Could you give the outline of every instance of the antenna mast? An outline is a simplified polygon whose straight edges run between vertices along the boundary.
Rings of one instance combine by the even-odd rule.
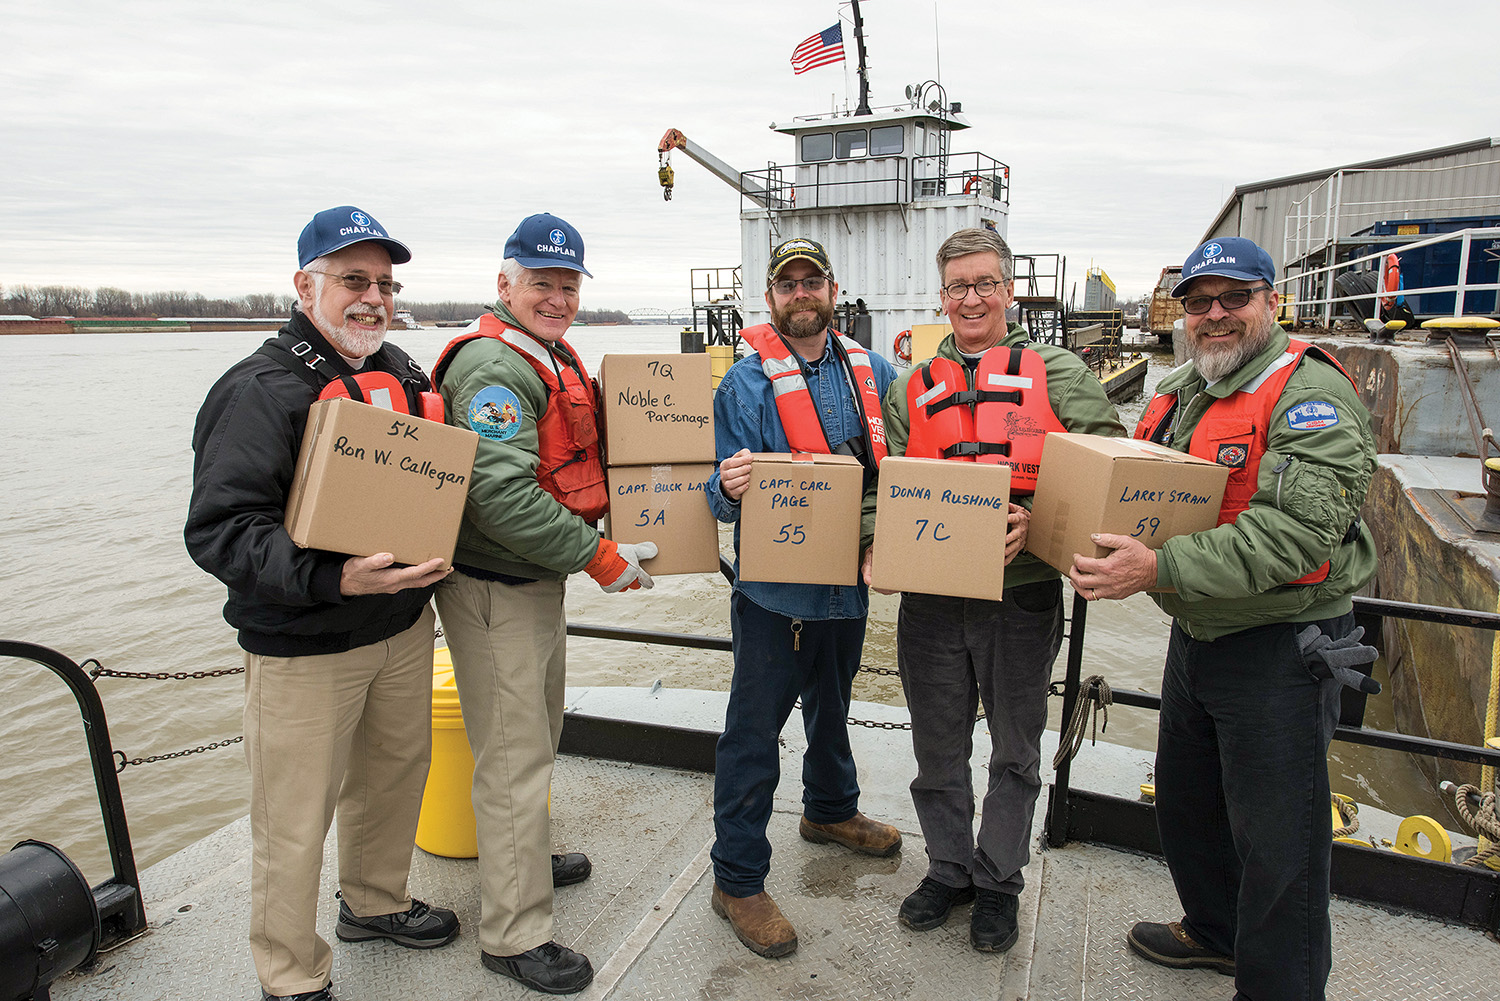
[[[859,102],[854,115],[870,115],[868,75],[866,63],[866,51],[863,34],[863,22],[859,7],[859,0],[851,0],[857,48],[858,64],[858,73],[860,84]]]

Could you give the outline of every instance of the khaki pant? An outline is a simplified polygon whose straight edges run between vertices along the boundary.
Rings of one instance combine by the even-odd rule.
[[[356,915],[369,916],[403,911],[410,905],[407,884],[419,811],[430,760],[433,615],[430,606],[413,626],[392,638],[338,654],[286,658],[246,654],[245,737],[251,783],[252,871],[250,944],[259,980],[268,994],[284,995],[315,991],[329,982],[332,965],[331,947],[315,932],[324,842],[337,807],[340,887],[344,898]]]
[[[520,585],[480,581],[456,571],[439,585],[436,600],[445,636],[450,647],[467,735],[474,757],[473,806],[476,815],[481,886],[480,945],[485,952],[501,956],[520,954],[553,939],[553,897],[548,792],[562,724],[565,677],[565,626],[563,581],[541,581]]]

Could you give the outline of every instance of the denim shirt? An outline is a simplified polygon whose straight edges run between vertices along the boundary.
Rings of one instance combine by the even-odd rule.
[[[719,463],[743,448],[756,452],[793,452],[777,413],[772,386],[762,370],[760,356],[753,353],[735,364],[721,381],[714,398],[716,455]],[[849,586],[739,580],[740,505],[722,492],[717,468],[709,481],[708,498],[716,519],[735,523],[735,588],[764,609],[793,618],[816,620],[865,617],[868,610],[867,588],[862,582]],[[837,445],[865,431],[847,378],[829,340],[822,357],[816,363],[806,363],[807,385],[828,439]],[[897,373],[888,361],[871,350],[868,355],[881,398]]]

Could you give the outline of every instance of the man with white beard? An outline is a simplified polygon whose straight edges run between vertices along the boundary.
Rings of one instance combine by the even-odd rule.
[[[357,394],[405,412],[442,421],[441,405],[420,368],[384,337],[399,284],[392,279],[392,265],[409,261],[411,252],[353,205],[318,212],[298,240],[297,307],[279,334],[229,370],[209,392],[195,422],[193,489],[184,537],[193,560],[228,586],[224,617],[237,629],[246,664],[245,745],[251,780],[252,857],[250,947],[265,999],[331,1001],[332,951],[316,930],[322,848],[336,808],[339,821],[339,938],[348,942],[383,938],[413,949],[445,945],[460,931],[454,912],[411,898],[406,885],[430,756],[430,710],[434,615],[428,603],[433,587],[450,572],[439,558],[411,567],[396,566],[391,553],[351,556],[295,546],[282,524],[309,407],[315,400]]]
[[[1236,999],[1322,1001],[1331,965],[1329,902],[1331,831],[1327,751],[1337,719],[1341,684],[1377,688],[1350,668],[1375,656],[1354,625],[1351,596],[1375,573],[1375,546],[1357,515],[1376,466],[1369,415],[1344,369],[1321,349],[1289,337],[1275,322],[1278,300],[1270,255],[1246,238],[1211,239],[1189,255],[1173,294],[1183,301],[1189,363],[1163,378],[1135,433],[1231,468],[1216,528],[1167,540],[1157,552],[1126,536],[1099,534],[1093,540],[1114,551],[1103,559],[1075,556],[1071,582],[1087,599],[1119,599],[1144,589],[1173,619],[1163,683],[1156,765],[1156,812],[1163,850],[1185,913],[1180,921],[1137,923],[1126,936],[1130,948],[1146,959],[1172,968],[1209,968],[1236,978]]]

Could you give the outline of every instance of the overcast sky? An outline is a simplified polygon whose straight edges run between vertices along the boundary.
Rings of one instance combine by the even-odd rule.
[[[805,0],[533,3],[518,0],[336,3],[314,0],[212,4],[174,0],[0,0],[0,286],[49,283],[200,292],[213,296],[290,291],[297,233],[316,210],[349,202],[367,210],[415,252],[397,274],[414,301],[491,299],[504,239],[526,213],[549,210],[577,225],[587,242],[588,307],[685,307],[690,267],[737,265],[739,195],[679,152],[674,201],[661,200],[655,144],[673,126],[740,170],[793,160],[792,140],[766,127],[856,98],[849,5]],[[1064,253],[1074,278],[1092,263],[1105,268],[1125,295],[1147,291],[1163,265],[1182,261],[1237,184],[1500,134],[1494,55],[1500,20],[1497,0],[1223,3],[952,0],[864,0],[873,105],[903,104],[904,85],[938,78],[975,127],[955,137],[954,151],[981,151],[1011,166],[1010,244],[1019,253]],[[795,76],[788,63],[793,47],[843,14],[850,61]]]

